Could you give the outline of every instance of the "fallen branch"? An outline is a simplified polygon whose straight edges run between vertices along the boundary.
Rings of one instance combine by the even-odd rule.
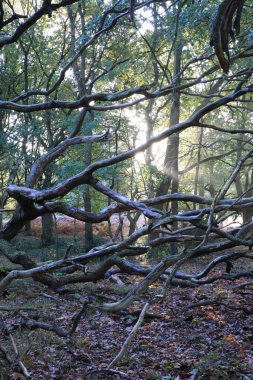
[[[233,286],[232,289],[240,289],[244,288],[248,286],[253,286],[253,281],[251,281],[241,284]]]
[[[80,321],[82,317],[85,313],[87,308],[87,305],[91,302],[90,297],[87,297],[84,301],[82,307],[79,312],[75,315],[73,319],[73,323],[71,328],[68,334],[70,339],[76,330]]]
[[[31,376],[27,369],[22,360],[22,358],[30,349],[30,344],[27,348],[23,353],[23,354],[20,353],[16,343],[12,334],[8,327],[3,323],[2,325],[4,325],[2,327],[5,333],[8,337],[11,343],[12,348],[15,355],[14,357],[8,353],[8,351],[4,346],[0,344],[0,352],[1,352],[4,359],[8,364],[11,368],[16,370],[19,369],[20,373],[22,373],[26,379],[30,379],[32,377]],[[1,372],[0,370],[0,374],[1,376]]]
[[[216,305],[221,303],[221,301],[220,296],[218,296],[210,300],[203,300],[196,303],[190,304],[185,307],[185,309],[190,309],[203,306]]]
[[[36,321],[29,319],[24,323],[24,324],[31,329],[34,329],[39,328],[48,331],[53,332],[60,337],[66,337],[68,336],[68,332],[59,327],[54,323],[51,324],[42,322]]]
[[[31,377],[31,376],[21,359],[21,356],[19,352],[15,341],[13,336],[9,331],[9,336],[13,349],[15,353],[16,359],[21,370],[24,376],[28,379],[32,378]]]
[[[238,305],[232,304],[228,302],[223,301],[219,295],[211,300],[203,300],[197,303],[194,303],[186,306],[184,309],[190,309],[203,306],[216,305],[221,305],[227,308],[238,311],[242,311],[243,312],[247,315],[253,314],[253,308],[247,308],[241,305]]]
[[[124,356],[125,356],[132,340],[137,331],[142,323],[145,316],[146,311],[149,305],[149,303],[146,303],[143,308],[139,317],[138,320],[134,326],[132,330],[125,341],[119,353],[118,354],[108,366],[107,369],[109,370],[119,362],[120,362],[123,357]]]

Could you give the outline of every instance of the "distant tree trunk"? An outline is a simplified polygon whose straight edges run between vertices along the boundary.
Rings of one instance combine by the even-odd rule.
[[[140,213],[138,212],[136,212],[133,216],[130,211],[129,213],[128,211],[127,216],[127,217],[129,221],[129,231],[128,235],[130,236],[131,234],[135,232],[136,228],[136,224],[140,216]]]
[[[247,196],[248,197],[252,196],[253,194],[253,190],[251,189],[250,188],[253,186],[253,171],[251,171],[251,175],[249,174],[249,170],[248,168],[248,172],[245,173],[245,185],[243,186],[241,175],[243,174],[237,176],[235,183],[237,194],[238,197],[243,195],[242,194],[247,191]],[[242,135],[240,134],[237,141],[237,162],[243,154],[243,133]],[[252,221],[253,211],[249,208],[245,210],[244,210],[242,214],[243,223],[248,223]],[[237,115],[238,128],[243,129],[245,129],[246,121],[246,119],[244,113],[242,113]],[[245,96],[242,98],[245,99]],[[249,189],[250,189],[248,192],[247,190]]]
[[[165,176],[157,191],[157,196],[163,195],[168,193],[169,188],[171,188],[171,193],[175,193],[178,192],[179,185],[178,168],[179,142],[179,134],[175,133],[167,139],[167,145],[164,162],[164,174]],[[180,113],[180,92],[175,89],[173,96],[169,123],[170,127],[178,123],[179,123]],[[179,73],[181,69],[182,47],[182,41],[179,39],[175,46],[174,55],[174,78],[177,78]],[[178,202],[172,202],[171,206],[171,210],[173,214],[178,214]],[[171,243],[170,248],[172,253],[177,253],[177,248],[175,243]],[[173,226],[174,231],[178,227],[178,223],[174,221]],[[179,85],[180,79],[175,80],[175,85]]]
[[[91,248],[92,248],[94,241],[93,232],[93,228],[92,223],[85,222],[84,233],[84,240],[85,250],[87,251]],[[91,212],[92,210],[90,188],[88,185],[84,185],[83,196],[84,207],[87,212]],[[87,166],[91,163],[92,157],[92,145],[88,143],[84,145],[84,165]],[[88,135],[92,135],[92,129],[93,128],[90,127],[86,128],[86,134]]]
[[[164,162],[164,171],[165,177],[160,185],[156,195],[163,195],[168,193],[169,188],[171,188],[172,193],[178,191],[178,163],[179,141],[179,133],[175,134],[167,138],[167,145]],[[180,92],[175,89],[173,96],[169,123],[170,127],[178,123],[180,116]],[[178,42],[175,47],[174,70],[174,77],[178,77],[177,76],[180,71],[181,67],[182,45],[182,42]],[[173,208],[176,213],[178,209],[177,202],[173,202]],[[178,85],[179,81],[178,79],[176,84]]]
[[[43,246],[45,247],[50,245],[54,243],[55,242],[55,238],[54,223],[53,214],[50,213],[42,215],[42,228],[41,241]],[[43,188],[46,189],[50,187],[51,186],[52,178],[52,173],[50,169],[49,169],[45,171],[45,178],[43,184]]]
[[[21,160],[16,160],[18,161],[13,160],[15,161],[11,165],[10,163],[9,171],[9,175],[7,180],[5,183],[5,177],[6,173],[4,173],[5,175],[1,177],[1,186],[0,205],[0,209],[4,209],[6,205],[8,198],[8,194],[6,190],[6,188],[14,182],[15,178],[20,166],[21,162]],[[4,216],[6,216],[7,215],[1,212],[0,213],[0,231],[4,226]],[[2,125],[1,116],[1,112],[0,115],[0,134],[1,132],[1,123]],[[0,143],[0,153],[1,151],[1,141]]]
[[[27,158],[27,138],[26,134],[23,138],[22,143],[22,154],[24,159],[25,167],[25,174],[24,172],[25,178],[25,182],[26,182],[28,174],[28,166],[29,164]],[[26,235],[28,235],[28,236],[32,234],[31,222],[29,221],[25,223],[25,225],[24,230]],[[29,120],[26,115],[25,117],[25,121],[28,122],[29,122]]]
[[[48,246],[54,243],[55,242],[54,229],[54,223],[53,214],[44,214],[42,217],[42,232],[41,239],[43,246]]]
[[[24,89],[26,93],[29,89],[28,69],[29,61],[28,56],[30,47],[26,48],[25,48],[23,44],[21,42],[21,47],[23,51],[24,55],[24,60],[23,64],[24,68]],[[28,137],[25,132],[23,137],[22,146],[22,153],[25,165],[25,183],[26,183],[29,170],[29,163],[27,155],[27,147]],[[32,233],[31,221],[29,221],[25,223],[25,225],[24,230],[26,235],[32,235],[33,231]],[[24,118],[26,125],[30,125],[28,124],[32,121],[32,117],[30,114],[24,113]],[[28,103],[28,99],[26,99],[22,102],[27,105]]]
[[[171,193],[178,192],[179,183],[178,172],[178,165],[179,143],[179,133],[171,135],[173,136],[168,137],[164,163],[164,172],[165,176],[157,191],[157,196],[163,195],[168,193],[169,188],[171,188]],[[178,123],[179,123],[180,113],[180,91],[175,90],[173,94],[172,107],[171,105],[170,121],[169,123],[170,127]],[[174,64],[174,78],[178,78],[177,77],[181,69],[182,45],[182,41],[179,40],[175,47]],[[171,208],[173,213],[178,214],[178,202],[172,202]],[[180,84],[179,83],[179,79],[176,79],[176,85]],[[174,228],[177,228],[177,223],[174,223]]]
[[[154,197],[154,184],[152,176],[151,168],[152,158],[153,160],[152,153],[152,146],[146,150],[145,159],[146,168],[148,172],[147,181],[147,193],[148,191],[147,197],[150,198]],[[151,114],[155,101],[154,99],[151,99],[148,104],[145,110],[145,118],[147,127],[147,131],[146,136],[148,141],[152,136],[153,135],[154,121],[152,118]]]
[[[252,169],[250,174],[249,171],[246,176],[247,180],[245,184],[245,191],[248,189],[250,189],[246,194],[247,197],[252,197],[253,195],[253,188],[252,190],[253,182],[253,171]],[[253,212],[252,208],[247,208],[243,213],[243,224],[248,223],[252,221],[253,213]]]
[[[93,228],[92,223],[85,222],[84,235],[84,240],[85,250],[87,251],[92,247],[94,242],[93,233]],[[83,192],[84,206],[85,210],[89,212],[91,211],[91,202],[90,191],[89,187],[85,185],[85,188]]]
[[[79,97],[89,94],[88,93],[92,89],[87,89],[86,82],[86,60],[85,53],[83,53],[80,58],[82,59],[79,66],[76,61],[73,65],[73,70],[78,86],[78,93]],[[75,16],[73,12],[71,7],[68,7],[68,15],[70,23],[71,35],[71,45],[70,49],[72,54],[75,55],[76,51],[75,49],[76,33],[76,29]],[[86,222],[84,226],[84,240],[85,250],[88,251],[93,245],[94,238],[93,237],[93,229],[92,224]],[[79,3],[78,12],[82,26],[82,36],[86,35],[85,15],[86,13],[86,4],[83,0]],[[91,212],[91,204],[90,187],[84,184],[83,197],[84,207],[86,211]],[[90,165],[92,158],[92,145],[88,143],[84,145],[84,165],[86,166]],[[87,123],[85,130],[85,135],[92,135],[92,127]]]
[[[147,148],[145,155],[145,160],[146,168],[148,173],[147,178],[147,198],[151,198],[155,196],[155,192],[153,176],[151,168],[151,165],[153,161],[152,146]],[[156,120],[157,115],[155,116],[152,115],[153,110],[156,100],[154,99],[150,99],[145,110],[145,118],[147,127],[146,138],[148,141],[153,135],[154,127]],[[152,40],[152,49],[155,53],[157,46],[157,41],[155,37],[158,32],[158,18],[157,5],[153,3],[152,10],[154,21],[154,37]],[[153,58],[152,62],[153,66],[153,71],[154,83],[158,86],[159,75],[159,71],[157,61],[153,54]]]
[[[203,139],[203,130],[201,127],[199,137],[199,141],[197,155],[197,164],[195,172],[194,189],[194,195],[198,195],[199,177],[200,169],[201,151]],[[196,203],[193,203],[193,209],[196,209]]]

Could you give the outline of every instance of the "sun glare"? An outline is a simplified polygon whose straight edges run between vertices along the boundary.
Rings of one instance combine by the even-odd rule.
[[[138,114],[136,110],[126,109],[124,111],[125,116],[129,119],[130,124],[134,127],[135,131],[137,129],[138,131],[135,142],[135,148],[143,144],[147,141],[147,125],[145,119],[143,115]],[[166,139],[152,145],[152,154],[153,160],[152,164],[160,168],[163,166],[164,161],[164,157],[166,149]],[[145,165],[145,151],[139,153],[135,155],[135,160],[141,165]]]

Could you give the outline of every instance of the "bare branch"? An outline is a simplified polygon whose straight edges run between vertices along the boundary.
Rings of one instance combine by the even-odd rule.
[[[145,314],[149,305],[149,303],[146,303],[143,308],[136,323],[125,341],[120,351],[113,360],[108,366],[107,369],[111,369],[113,366],[117,365],[126,354],[133,339],[136,333],[144,320]]]

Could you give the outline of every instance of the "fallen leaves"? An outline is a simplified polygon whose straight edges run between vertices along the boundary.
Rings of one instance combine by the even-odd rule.
[[[149,311],[155,318],[146,318],[129,349],[129,354],[116,369],[127,375],[129,379],[140,380],[168,379],[173,380],[194,379],[203,374],[203,379],[221,379],[218,374],[226,374],[226,378],[238,380],[240,373],[247,370],[253,372],[253,352],[252,347],[253,337],[252,332],[253,314],[246,314],[239,309],[241,305],[252,307],[252,288],[242,294],[240,289],[234,289],[234,284],[220,281],[214,285],[193,289],[170,287],[165,302],[150,305]],[[59,380],[86,379],[85,375],[93,371],[105,370],[120,348],[138,318],[136,311],[141,307],[138,302],[122,314],[107,314],[100,311],[88,310],[86,316],[82,318],[73,337],[74,356],[69,352],[64,340],[42,330],[35,330],[31,352],[25,358],[25,364],[32,375],[33,380],[42,380],[46,379]],[[41,300],[41,312],[35,317],[46,322],[57,321],[60,327],[66,327],[70,325],[87,291],[81,286],[77,291],[78,297],[69,298],[66,294],[60,294],[56,300],[49,298],[45,304],[45,296]],[[16,339],[21,343],[27,332],[21,329],[22,321],[20,314],[3,313],[6,324],[14,331]],[[235,305],[238,309],[234,310],[218,303],[187,309],[187,305],[213,300],[217,294],[230,305]],[[118,284],[104,287],[102,283],[98,283],[98,288],[94,287],[94,292],[103,291],[107,297],[118,299]],[[94,372],[92,376],[97,379],[123,379],[124,375],[101,372]],[[133,277],[121,276],[122,280],[126,284],[134,281]],[[159,286],[150,289],[150,293],[159,292]],[[20,302],[26,302],[25,295],[19,294]],[[20,375],[14,372],[12,380],[18,380]],[[0,340],[4,338],[0,329]],[[213,357],[208,355],[214,353]]]

